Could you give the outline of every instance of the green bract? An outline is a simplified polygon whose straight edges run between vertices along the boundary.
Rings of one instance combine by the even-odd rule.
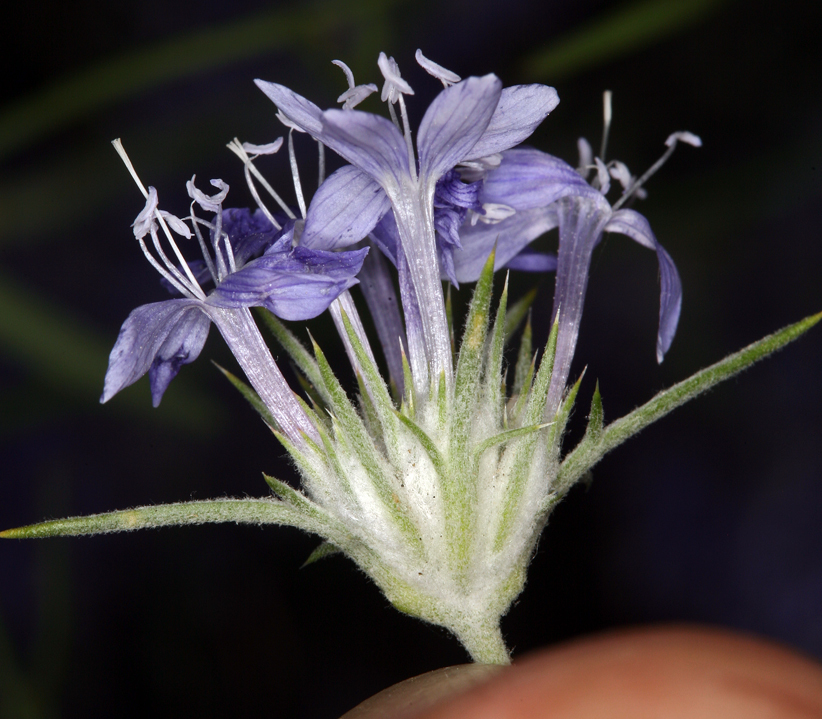
[[[543,416],[555,350],[556,324],[540,360],[530,356],[530,327],[526,327],[514,373],[513,394],[506,396],[503,357],[506,326],[511,327],[512,312],[506,313],[507,287],[491,318],[492,255],[475,289],[457,358],[452,392],[434,382],[427,397],[414,396],[413,381],[405,381],[405,396],[398,406],[346,317],[346,328],[362,369],[358,407],[350,401],[315,342],[313,358],[275,318],[266,320],[311,385],[317,405],[305,408],[322,442],[308,440],[299,449],[279,433],[253,391],[233,375],[226,373],[264,417],[288,451],[301,475],[303,492],[271,477],[265,477],[275,497],[266,499],[224,499],[148,507],[48,522],[2,532],[4,538],[91,534],[173,525],[225,522],[290,525],[321,536],[324,541],[307,562],[340,550],[355,561],[377,584],[397,609],[451,630],[477,662],[502,663],[509,661],[498,623],[524,585],[528,563],[551,509],[604,454],[677,406],[792,341],[822,319],[822,312],[773,334],[663,392],[627,416],[606,426],[598,386],[594,393],[587,432],[575,449],[561,456],[561,438],[580,384],[572,386],[555,417]]]

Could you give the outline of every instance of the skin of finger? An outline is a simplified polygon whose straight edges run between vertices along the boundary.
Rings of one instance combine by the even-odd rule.
[[[465,664],[440,669],[406,680],[386,689],[372,697],[345,714],[341,719],[399,719],[416,715],[445,699],[463,693],[473,687],[510,668],[493,665]]]
[[[459,694],[442,699],[432,707],[394,713],[389,705],[373,716],[408,719],[642,719],[713,719],[822,719],[822,664],[774,643],[722,629],[687,626],[672,626],[618,631],[574,641],[524,657],[511,668]]]

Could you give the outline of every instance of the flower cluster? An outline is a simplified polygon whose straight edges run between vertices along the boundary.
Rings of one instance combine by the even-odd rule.
[[[147,373],[155,406],[182,365],[199,356],[212,321],[231,348],[249,383],[226,373],[266,420],[301,472],[301,490],[267,477],[274,496],[263,499],[225,499],[143,508],[47,523],[14,531],[30,536],[121,531],[140,527],[224,521],[291,524],[324,539],[313,558],[341,550],[371,576],[396,608],[451,630],[478,662],[508,661],[498,623],[524,585],[527,566],[552,508],[605,453],[671,409],[794,338],[818,320],[817,316],[764,340],[673,387],[622,419],[604,426],[599,390],[594,393],[587,432],[575,449],[562,456],[562,436],[580,384],[568,384],[594,249],[607,231],[622,234],[657,253],[661,285],[656,357],[661,362],[675,335],[683,295],[676,267],[642,215],[624,205],[645,195],[644,184],[681,141],[698,147],[700,138],[684,131],[669,136],[661,161],[637,179],[623,163],[605,160],[605,140],[598,158],[581,139],[579,168],[523,144],[559,102],[555,89],[537,84],[504,87],[495,75],[462,79],[416,52],[418,64],[444,86],[424,114],[414,141],[405,102],[414,92],[392,57],[378,57],[388,117],[356,109],[378,86],[357,85],[349,68],[339,60],[349,88],[338,97],[343,108],[325,110],[280,84],[257,80],[286,129],[297,207],[286,204],[256,168],[256,158],[280,151],[283,139],[262,146],[232,142],[257,209],[225,209],[228,185],[212,179],[216,194],[206,195],[190,180],[191,213],[182,219],[159,209],[156,190],[143,186],[118,140],[114,143],[147,201],[134,223],[134,237],[175,298],[139,307],[126,319],[111,355],[102,398],[104,402]],[[538,362],[527,325],[511,378],[502,357],[508,336],[527,315],[527,303],[507,304],[507,288],[492,311],[492,274],[502,268],[535,272],[556,271],[551,336]],[[316,342],[311,353],[280,320],[304,321],[329,310],[358,381],[359,398],[350,400]],[[308,204],[300,181],[293,141],[294,132],[310,135],[319,148],[320,184]],[[305,376],[311,405],[286,384],[254,320],[251,307]],[[457,353],[443,283],[477,283]],[[358,284],[371,316],[389,376],[383,378],[350,289]],[[559,238],[556,256],[533,251],[531,241],[557,227]],[[202,259],[187,261],[175,236],[197,241]],[[325,178],[325,148],[347,163]],[[614,203],[607,200],[612,184],[623,192]],[[262,200],[258,185],[273,199],[274,211]],[[606,134],[611,110],[606,93]]]

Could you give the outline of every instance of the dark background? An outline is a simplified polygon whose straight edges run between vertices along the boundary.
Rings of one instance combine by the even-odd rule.
[[[702,150],[683,147],[649,185],[649,197],[639,207],[677,263],[685,290],[678,335],[663,365],[654,362],[658,285],[655,255],[615,234],[595,253],[575,371],[588,367],[570,440],[578,436],[597,377],[610,421],[698,369],[792,321],[821,310],[822,104],[819,42],[822,4],[799,0],[770,4],[712,0],[496,2],[474,0],[266,3],[252,2],[104,3],[82,0],[72,3],[34,2],[4,25],[4,89],[0,111],[0,526],[6,528],[48,518],[196,498],[265,495],[261,471],[294,480],[281,448],[208,362],[234,365],[214,332],[199,361],[183,370],[156,411],[144,380],[103,406],[98,403],[108,352],[128,311],[164,295],[128,229],[143,202],[108,142],[120,135],[145,182],[158,188],[164,209],[186,214],[185,180],[221,177],[231,184],[234,203],[247,203],[239,162],[222,147],[234,136],[261,144],[281,134],[271,103],[251,83],[255,76],[285,84],[328,107],[345,86],[331,59],[347,60],[360,83],[379,80],[375,59],[381,49],[394,56],[417,93],[410,106],[417,118],[437,89],[412,62],[415,48],[463,76],[496,72],[506,84],[537,81],[556,86],[562,102],[534,136],[533,143],[574,163],[579,134],[599,146],[602,90],[614,91],[614,123],[608,152],[639,174],[659,156],[668,133],[685,128],[702,136]],[[463,650],[446,632],[399,614],[351,563],[339,557],[299,570],[317,540],[289,528],[226,525],[88,538],[0,542],[0,713],[1,717],[273,716],[334,719],[374,692],[418,673],[466,660]],[[822,340],[818,328],[800,342],[665,419],[611,454],[596,468],[591,489],[577,488],[552,516],[531,569],[527,588],[502,625],[514,654],[610,627],[672,621],[715,623],[768,636],[822,659]],[[540,283],[534,324],[544,340],[553,279],[519,275],[512,280],[515,296]],[[333,354],[342,354],[328,323],[319,320],[311,330]],[[279,188],[289,186],[282,162],[261,167]]]

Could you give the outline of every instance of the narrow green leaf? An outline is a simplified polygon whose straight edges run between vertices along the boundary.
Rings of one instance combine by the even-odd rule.
[[[368,396],[368,401],[374,415],[386,436],[384,438],[386,446],[394,446],[395,432],[395,407],[389,390],[376,365],[365,349],[352,324],[346,312],[342,309],[341,314],[344,327],[363,374],[362,378],[358,375],[358,381],[362,381],[362,389]]]
[[[538,288],[534,287],[521,298],[517,302],[513,303],[506,313],[504,331],[506,342],[516,331],[523,320],[529,315],[529,311],[538,293]]]
[[[552,423],[540,424],[517,428],[499,433],[489,438],[478,444],[474,452],[477,458],[488,449],[492,447],[526,435],[532,434],[542,429],[551,425]]]
[[[235,375],[215,362],[212,363],[244,397],[254,409],[270,427],[279,429],[278,424],[258,395],[250,386],[241,380]]]
[[[414,418],[416,415],[416,395],[414,387],[413,377],[409,363],[403,347],[401,351],[403,374],[405,393],[405,401],[402,409],[406,412],[409,417]]]
[[[266,328],[289,355],[298,368],[313,386],[322,394],[323,383],[317,362],[300,340],[274,315],[264,308],[255,308],[255,313]],[[323,396],[322,398],[327,404],[327,397]]]
[[[565,403],[553,421],[539,426],[549,426],[548,442],[540,447],[536,446],[537,436],[534,432],[523,438],[523,441],[505,450],[516,452],[514,463],[509,476],[502,516],[495,540],[495,548],[500,551],[513,528],[531,472],[535,452],[543,452],[553,444],[553,438],[561,432],[568,415],[563,416],[562,412],[566,407]],[[550,383],[556,349],[558,324],[555,320],[545,351],[525,408],[522,421],[527,426],[533,426],[543,419],[545,412],[545,404]],[[570,399],[567,409],[569,411],[579,385],[579,381],[569,395]]]
[[[367,388],[360,372],[355,372],[356,379],[358,384],[359,392],[358,396],[360,409],[360,413],[365,423],[366,429],[371,437],[379,437],[380,429],[380,422],[378,414],[368,392]]]
[[[297,382],[312,404],[312,408],[318,415],[322,415],[327,407],[325,402],[317,388],[310,382],[298,371],[295,374]]]
[[[445,371],[441,370],[436,388],[436,398],[438,413],[438,422],[441,429],[446,427],[448,420],[449,405],[450,405],[446,382]]]
[[[505,383],[503,373],[504,333],[505,317],[507,305],[508,289],[508,277],[507,275],[487,345],[485,368],[485,393],[489,400],[489,406],[493,407],[495,412],[502,406]]]
[[[330,542],[324,541],[314,550],[300,567],[302,569],[322,559],[343,552],[340,548]]]
[[[403,425],[407,427],[419,442],[428,455],[438,474],[444,479],[446,470],[444,460],[436,445],[426,432],[410,418],[403,415],[397,411],[396,415]]]
[[[768,336],[729,356],[668,389],[661,392],[648,402],[624,417],[606,426],[598,439],[585,437],[580,443],[563,461],[557,480],[558,491],[565,492],[589,469],[595,465],[605,454],[664,415],[719,383],[731,377],[800,337],[822,319],[822,313],[811,316]]]
[[[239,524],[285,524],[323,535],[332,528],[326,517],[310,516],[279,500],[267,499],[227,499],[209,500],[141,507],[101,514],[54,520],[0,532],[1,538],[34,538],[98,534],[168,526],[175,526],[233,522]],[[330,531],[335,539],[338,532]]]
[[[301,493],[286,483],[273,477],[263,473],[263,477],[266,483],[278,499],[294,506],[305,506],[312,503]]]
[[[452,361],[456,353],[455,338],[453,316],[452,287],[449,282],[447,285],[445,301],[445,309],[452,356]]]
[[[469,438],[469,423],[471,422],[473,409],[478,398],[482,367],[482,355],[486,339],[493,285],[493,276],[495,251],[492,251],[484,266],[475,288],[469,308],[459,352],[455,376],[454,405],[451,421],[449,447],[449,461],[463,472],[467,467],[467,453]]]
[[[558,322],[555,318],[543,356],[540,362],[540,366],[528,397],[528,402],[522,419],[523,424],[532,425],[541,421],[545,412],[545,405],[550,385],[556,351],[558,328]]]
[[[595,388],[589,413],[588,424],[586,431],[586,436],[590,436],[593,441],[597,441],[600,437],[602,433],[604,420],[604,415],[601,395],[600,394],[598,380]]]
[[[532,327],[529,313],[524,331],[521,340],[514,372],[514,378],[512,390],[512,395],[518,395],[529,391],[534,371],[534,358],[532,354]]]
[[[579,378],[571,388],[559,408],[556,415],[555,420],[552,424],[549,434],[549,445],[553,444],[561,439],[563,433],[569,417],[575,403],[576,398],[587,368],[584,369]]]
[[[399,488],[392,486],[392,476],[382,470],[386,463],[379,457],[373,441],[355,408],[350,402],[317,343],[312,339],[315,354],[325,389],[330,397],[330,405],[333,411],[335,427],[339,427],[350,445],[350,451],[356,456],[368,475],[380,499],[403,533],[407,536],[417,536],[416,530],[408,516],[394,500],[395,490]]]

